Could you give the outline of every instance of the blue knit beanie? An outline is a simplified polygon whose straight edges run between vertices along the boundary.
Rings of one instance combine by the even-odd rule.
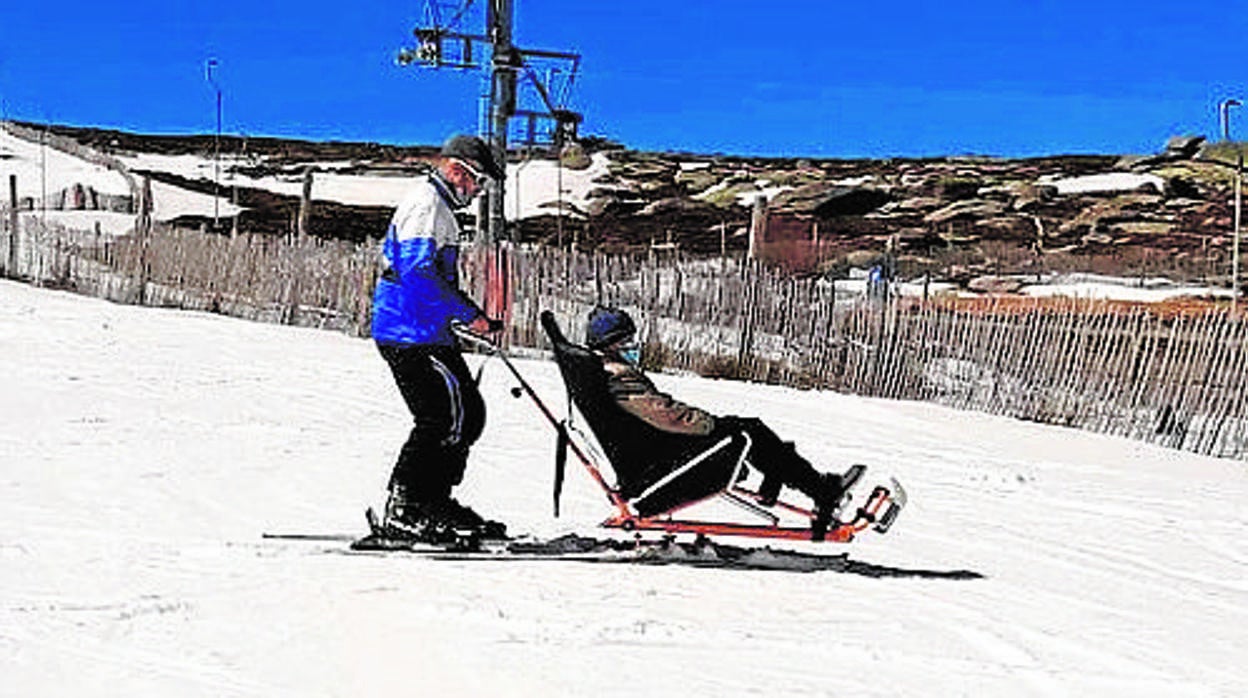
[[[590,313],[586,328],[586,344],[592,349],[603,349],[636,333],[636,327],[632,319],[624,310],[617,308],[598,306]]]

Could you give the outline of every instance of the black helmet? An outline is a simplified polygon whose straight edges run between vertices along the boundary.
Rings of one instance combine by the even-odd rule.
[[[586,343],[590,349],[603,349],[635,334],[636,328],[634,321],[623,309],[599,306],[590,313],[586,327]]]
[[[496,159],[491,147],[478,137],[460,134],[453,136],[446,141],[441,150],[441,155],[445,157],[457,158],[464,161],[477,170],[486,174],[493,179],[497,181],[505,178],[505,171]]]

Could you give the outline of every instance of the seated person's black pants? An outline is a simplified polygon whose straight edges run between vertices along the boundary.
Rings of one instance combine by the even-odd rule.
[[[809,462],[796,453],[793,443],[783,441],[759,419],[730,416],[716,417],[716,426],[711,434],[702,436],[668,434],[663,444],[651,444],[655,453],[667,453],[669,457],[650,460],[654,465],[630,479],[621,481],[622,490],[642,516],[651,516],[709,496],[733,483],[727,481],[734,469],[740,453],[739,447],[718,449],[693,469],[673,478],[673,474],[717,443],[730,439],[744,445],[743,433],[748,436],[751,444],[746,457],[752,467],[762,473],[764,479],[760,494],[765,499],[774,499],[783,483],[811,497],[817,506],[823,504],[823,492],[827,489],[822,476]]]
[[[818,503],[825,488],[822,476],[808,461],[797,453],[793,442],[782,441],[778,435],[759,419],[733,416],[717,416],[715,434],[726,436],[745,431],[753,442],[748,457],[749,463],[768,479],[773,478],[804,493]]]

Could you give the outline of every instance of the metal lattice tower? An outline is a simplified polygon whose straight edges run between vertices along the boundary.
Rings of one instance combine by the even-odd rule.
[[[479,5],[472,0],[450,3],[426,0],[423,16],[424,25],[413,30],[417,45],[399,50],[396,61],[401,66],[416,64],[425,67],[488,72],[488,89],[483,96],[483,123],[479,130],[491,145],[500,161],[505,162],[511,119],[521,119],[517,141],[530,148],[549,145],[559,151],[565,143],[576,139],[582,115],[565,107],[567,97],[579,69],[580,55],[575,53],[519,48],[513,44],[513,0],[487,0]],[[506,238],[504,211],[504,182],[494,182],[489,189],[485,225],[480,225],[484,243],[493,243]],[[479,13],[474,10],[485,4],[484,33],[476,34],[461,29]]]

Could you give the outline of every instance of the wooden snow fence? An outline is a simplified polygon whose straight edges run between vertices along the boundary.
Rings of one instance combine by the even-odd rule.
[[[1211,455],[1245,457],[1248,323],[1223,307],[1203,306],[1185,313],[1155,313],[1145,304],[1126,306],[1097,300],[988,298],[970,308],[937,300],[870,301],[859,295],[837,297],[830,283],[800,279],[742,260],[672,261],[568,253],[544,249],[516,251],[511,261],[513,308],[508,338],[516,346],[545,347],[537,313],[551,308],[571,338],[580,339],[587,314],[598,303],[623,306],[633,313],[646,344],[645,359],[649,367],[888,398],[930,401],[955,407],[1122,436]]]
[[[145,232],[141,219],[133,234],[117,237],[41,224],[36,216],[25,216],[19,262],[9,276],[126,303],[209,311],[253,320],[338,330],[360,335],[367,334],[375,265],[375,250],[350,243],[312,238],[293,240],[261,235],[224,236],[158,226]]]
[[[1216,310],[1160,317],[1143,307],[1122,312],[1095,300],[1037,300],[1032,307],[1020,310],[1014,300],[1006,308],[952,309],[936,303],[895,306],[885,311],[876,333],[862,332],[863,322],[845,334],[860,337],[876,356],[849,372],[852,377],[843,387],[849,391],[884,397],[932,401],[960,408],[1113,434],[1207,454],[1240,457],[1244,456],[1246,371],[1248,332],[1243,317]]]
[[[1206,454],[1243,458],[1247,453],[1248,334],[1243,317],[1214,306],[1179,313],[1086,300],[987,298],[975,304],[903,299],[885,302],[847,293],[822,280],[797,278],[738,258],[703,259],[595,254],[542,248],[505,247],[501,249],[465,248],[463,275],[472,295],[509,322],[505,341],[512,347],[546,348],[538,314],[552,309],[571,338],[580,340],[588,312],[598,303],[627,307],[642,329],[647,367],[888,398],[917,400],[1126,437]],[[204,310],[258,320],[332,329],[367,337],[376,265],[376,243],[360,245],[311,238],[295,239],[242,235],[236,238],[136,224],[137,233],[116,237],[40,224],[35,216],[23,215],[18,232],[0,236],[6,276],[130,303]]]

